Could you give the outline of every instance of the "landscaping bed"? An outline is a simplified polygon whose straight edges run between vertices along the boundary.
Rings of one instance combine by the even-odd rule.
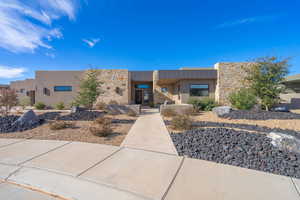
[[[258,111],[237,110],[234,110],[229,113],[221,116],[222,118],[235,119],[239,119],[258,120],[265,120],[276,119],[283,120],[296,119],[300,119],[300,114],[295,113],[291,112],[278,112],[262,111],[256,112]]]
[[[271,144],[271,140],[265,134],[224,128],[205,128],[200,129],[196,129],[179,133],[174,133],[170,135],[180,156],[187,156],[191,158],[195,158],[200,159],[247,168],[282,175],[298,178],[300,178],[300,155],[296,153],[281,150]]]
[[[9,131],[2,129],[11,124],[20,117],[15,115],[6,117],[0,118],[0,122],[6,122],[4,123],[0,123],[0,138],[23,138],[30,139],[53,140],[59,140],[74,141],[94,143],[114,145],[119,146],[125,138],[131,127],[133,125],[137,118],[123,114],[117,115],[108,115],[102,112],[94,111],[85,111],[82,113],[75,113],[71,114],[69,113],[53,112],[49,112],[38,115],[39,118],[43,123],[31,127],[27,129],[23,129],[17,128]],[[97,136],[91,133],[89,129],[92,125],[93,121],[99,117],[104,117],[104,116],[112,119],[112,126],[111,124],[112,132],[108,136],[104,137]],[[58,121],[65,122],[71,124],[71,126],[60,130],[51,130],[50,126],[51,122],[56,122],[54,121]]]

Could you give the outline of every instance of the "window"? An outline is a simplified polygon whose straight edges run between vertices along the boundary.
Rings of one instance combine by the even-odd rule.
[[[190,96],[209,96],[209,85],[207,84],[194,84],[190,85]]]
[[[167,93],[168,92],[168,88],[164,87],[162,88],[161,89],[162,94],[163,93]]]
[[[25,91],[25,89],[20,89],[20,93],[24,93]]]
[[[149,85],[145,84],[138,84],[134,86],[138,89],[148,89],[151,87]]]
[[[57,92],[68,92],[72,91],[72,86],[54,86],[54,91]]]
[[[43,94],[47,96],[50,96],[50,90],[47,88],[43,88]]]

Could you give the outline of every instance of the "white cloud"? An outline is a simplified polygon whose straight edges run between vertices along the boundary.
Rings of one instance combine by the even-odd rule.
[[[56,39],[62,38],[62,34],[60,29],[53,27],[53,21],[58,19],[64,16],[68,16],[71,21],[75,19],[78,4],[77,0],[37,0],[33,1],[13,0],[1,0],[0,5],[0,47],[15,53],[22,52],[34,52],[34,50],[40,47],[49,48],[47,49],[53,48],[46,42]]]
[[[53,59],[56,57],[54,53],[47,53],[49,52],[45,53],[45,55]]]
[[[225,22],[216,26],[215,28],[218,29],[226,28],[228,27],[232,27],[240,25],[248,24],[256,22],[261,22],[270,21],[276,18],[276,16],[258,16],[254,17],[247,18],[231,21]]]
[[[83,39],[82,41],[86,43],[90,48],[93,48],[99,41],[100,43],[100,39],[98,38],[94,39]]]
[[[4,66],[0,66],[0,78],[8,78],[6,79],[13,78],[17,78],[23,76],[23,75],[26,70],[25,68],[17,68]]]

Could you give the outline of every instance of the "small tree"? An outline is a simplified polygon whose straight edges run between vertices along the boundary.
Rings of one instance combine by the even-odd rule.
[[[4,112],[5,116],[9,111],[12,108],[10,107],[16,106],[18,102],[17,98],[17,94],[16,94],[15,90],[9,89],[1,89],[0,92],[0,107],[5,107],[5,114]]]
[[[99,72],[98,70],[88,70],[85,75],[85,77],[81,80],[80,87],[79,95],[77,97],[75,101],[77,104],[82,105],[90,109],[94,106],[93,105],[96,101],[98,96],[102,93],[101,88],[102,82],[101,82],[98,80]]]
[[[253,93],[251,89],[245,88],[241,88],[241,89],[237,91],[230,94],[229,98],[230,102],[235,108],[243,110],[250,110],[257,102],[257,98]]]
[[[271,107],[280,102],[280,94],[286,89],[282,86],[282,82],[288,73],[288,69],[289,65],[288,63],[288,59],[280,60],[275,57],[264,57],[256,60],[254,65],[248,68],[244,68],[247,74],[246,78],[246,82],[253,91],[255,95],[259,98],[260,102],[264,108],[268,111]]]

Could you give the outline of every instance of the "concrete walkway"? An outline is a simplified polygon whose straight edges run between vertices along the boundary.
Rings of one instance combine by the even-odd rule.
[[[119,200],[181,200],[185,199],[192,200],[252,200],[256,199],[271,200],[300,200],[300,180],[227,165],[218,164],[211,162],[180,157],[174,155],[144,150],[95,144],[61,141],[21,140],[0,139],[0,199],[24,199],[26,198],[11,197],[12,193],[32,197],[27,199],[37,199],[42,200],[53,199],[53,197],[44,194],[51,194],[65,199],[80,200],[100,199]],[[32,192],[32,189],[40,192]]]
[[[169,133],[157,109],[144,109],[141,115],[137,120],[130,130],[127,136],[121,145],[121,146],[126,147],[141,149],[151,151],[161,152],[171,154],[177,155],[176,149],[169,135]]]

